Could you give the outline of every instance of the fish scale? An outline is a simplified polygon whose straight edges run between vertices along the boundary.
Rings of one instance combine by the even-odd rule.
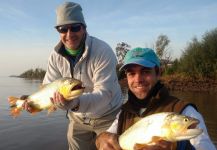
[[[183,115],[171,112],[161,112],[163,113],[159,113],[153,114],[143,118],[134,124],[123,133],[119,136],[119,142],[122,149],[127,150],[133,150],[135,145],[135,144],[144,145],[153,145],[160,140],[166,140],[164,141],[174,142],[184,140],[188,140],[197,136],[201,134],[202,133],[202,129],[195,128],[193,129],[189,129],[187,128],[194,124],[198,124],[199,122],[197,119]]]
[[[65,77],[67,78],[61,78],[54,81],[46,85],[45,85],[40,89],[34,93],[28,96],[27,101],[27,102],[31,108],[32,107],[34,113],[37,112],[44,110],[48,110],[48,112],[51,112],[55,110],[56,109],[52,102],[51,102],[50,98],[53,97],[54,93],[57,92],[58,92],[63,95],[64,98],[68,101],[72,100],[75,98],[76,98],[82,94],[84,90],[84,87],[82,87],[82,82],[79,80],[73,78],[69,78]],[[15,117],[17,117],[23,109],[22,105],[26,101],[19,98],[12,96],[11,95],[8,99],[11,109],[11,115]]]

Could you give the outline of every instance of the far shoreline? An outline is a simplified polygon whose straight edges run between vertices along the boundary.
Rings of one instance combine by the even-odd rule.
[[[159,80],[171,91],[185,91],[192,92],[202,92],[217,93],[217,80],[211,79],[195,79],[179,78],[172,76],[164,76]],[[119,81],[121,87],[127,87],[127,82],[126,78]]]
[[[44,79],[42,78],[36,78],[28,77],[24,77],[17,75],[11,75],[7,77],[17,78],[20,78],[28,80],[37,80],[42,81]]]
[[[174,91],[181,91],[198,92],[206,92],[217,93],[217,80],[207,78],[201,79],[194,79],[185,77],[181,77],[176,75],[169,75],[165,76],[162,76],[160,80],[162,81],[162,82],[169,90]],[[41,81],[44,79],[40,77],[23,77],[19,75],[10,75],[9,77],[21,78],[29,80],[37,80]],[[127,83],[126,78],[119,80],[119,82],[122,88],[123,88],[127,87]]]

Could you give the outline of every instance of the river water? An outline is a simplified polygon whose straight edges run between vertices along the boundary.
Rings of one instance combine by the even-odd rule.
[[[51,113],[48,117],[47,112],[41,112],[33,116],[26,112],[22,112],[21,116],[20,116],[15,119],[10,116],[10,112],[9,105],[7,99],[8,96],[18,96],[25,94],[30,94],[38,90],[41,83],[36,80],[27,80],[19,78],[0,77],[0,150],[66,150],[68,149],[66,136],[67,128],[68,121],[65,116],[65,112],[61,110]]]
[[[67,150],[67,140],[66,136],[67,128],[68,121],[65,116],[65,112],[61,110],[56,111],[49,115],[44,111],[37,114],[33,116],[23,111],[21,115],[15,119],[10,116],[10,112],[9,105],[7,99],[10,96],[18,96],[26,94],[30,94],[38,90],[41,83],[36,80],[27,80],[19,78],[5,77],[0,77],[0,150],[63,150]],[[209,93],[177,92],[173,92],[172,94],[186,100],[194,103],[197,105],[200,112],[203,116],[208,129],[209,134],[211,138],[215,145],[217,145],[217,93]]]

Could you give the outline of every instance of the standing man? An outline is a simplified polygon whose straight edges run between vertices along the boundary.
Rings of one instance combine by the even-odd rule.
[[[127,79],[129,89],[128,94],[128,100],[122,107],[122,111],[112,125],[107,131],[100,134],[97,138],[96,145],[99,150],[121,150],[118,141],[118,135],[120,135],[132,125],[141,118],[146,116],[152,114],[160,112],[175,112],[183,114],[192,117],[196,118],[200,121],[199,128],[203,129],[203,133],[195,138],[189,140],[175,143],[165,142],[167,141],[161,141],[155,145],[147,147],[141,148],[140,146],[139,150],[194,150],[192,149],[201,150],[216,150],[210,139],[202,116],[196,109],[194,105],[180,100],[175,97],[171,96],[166,88],[160,81],[160,63],[159,59],[153,50],[148,48],[135,48],[127,53],[124,59],[124,65],[119,69],[125,72]],[[135,149],[138,146],[134,145]]]
[[[51,98],[52,102],[59,108],[67,110],[69,121],[67,137],[70,150],[92,150],[96,149],[95,144],[95,136],[108,128],[114,120],[122,103],[121,92],[116,73],[116,66],[117,62],[115,54],[109,45],[103,41],[88,35],[86,28],[87,26],[84,19],[81,6],[79,4],[72,2],[65,2],[57,8],[56,12],[57,14],[57,22],[55,27],[59,33],[60,37],[60,41],[51,54],[49,58],[47,71],[43,81],[43,85],[62,77],[72,77],[81,80],[85,89],[85,91],[83,95],[71,101],[66,101],[60,93],[55,93],[53,98]]]

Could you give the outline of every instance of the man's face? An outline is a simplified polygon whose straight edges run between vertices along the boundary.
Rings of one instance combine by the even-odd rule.
[[[129,88],[134,94],[138,99],[144,99],[147,95],[151,88],[155,85],[159,78],[159,75],[156,74],[155,68],[146,68],[139,65],[130,65],[126,70],[126,74]]]
[[[85,34],[86,30],[81,24],[73,24],[71,25],[66,25],[59,27],[60,28],[56,30],[58,30],[60,34],[60,38],[62,42],[65,46],[67,48],[75,50],[79,48],[81,42]],[[60,31],[65,31],[63,32]]]

